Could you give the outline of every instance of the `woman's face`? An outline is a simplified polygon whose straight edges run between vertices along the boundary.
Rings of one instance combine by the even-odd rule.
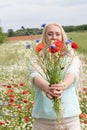
[[[48,45],[49,43],[50,45],[51,41],[55,41],[60,40],[62,41],[62,36],[61,31],[59,27],[55,25],[51,25],[47,28],[46,35],[46,41]]]

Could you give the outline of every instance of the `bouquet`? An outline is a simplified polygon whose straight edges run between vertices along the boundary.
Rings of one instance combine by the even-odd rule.
[[[35,56],[34,56],[37,62],[43,71],[45,75],[46,79],[49,83],[49,85],[55,84],[59,84],[58,83],[62,82],[62,74],[63,74],[65,70],[67,70],[70,64],[70,63],[67,65],[66,64],[66,58],[68,54],[68,50],[65,46],[64,43],[63,43],[59,40],[55,42],[53,40],[50,45],[46,45],[45,43],[41,43],[37,44],[35,48],[34,47],[36,54]],[[61,130],[60,125],[62,121],[61,122],[62,116],[61,102],[61,98],[57,99],[59,98],[54,97],[53,100],[53,108],[57,116],[58,124],[58,128]],[[74,43],[73,45],[72,43],[72,48],[73,48],[77,49],[77,45]],[[68,42],[67,45],[69,42],[68,40]],[[66,69],[66,65],[67,67]]]
[[[64,50],[66,50],[64,44],[63,42],[62,44],[62,42],[58,40],[59,41],[54,42],[53,40],[49,46],[44,45],[46,44],[40,43],[36,46],[37,55],[39,60],[40,61],[38,61],[41,67],[41,68],[45,74],[46,76],[46,78],[50,85],[52,84],[56,84],[61,82],[62,81],[62,77],[61,76],[62,72],[64,69],[64,58],[65,58],[64,56],[66,51]],[[56,113],[58,121],[58,124],[62,123],[61,122],[60,118],[61,119],[62,112],[61,105],[61,101],[60,97],[59,99],[55,97],[53,99],[54,104],[53,102],[53,108]]]

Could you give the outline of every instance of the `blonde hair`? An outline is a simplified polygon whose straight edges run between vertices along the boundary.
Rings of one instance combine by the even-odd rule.
[[[64,30],[60,24],[54,23],[50,23],[52,24],[48,24],[44,29],[42,34],[41,41],[43,43],[47,43],[46,38],[46,33],[48,28],[52,25],[59,27],[61,31],[62,37],[62,42],[65,43],[66,43],[67,39],[68,39],[66,34]]]
[[[74,54],[72,47],[71,49],[71,45],[66,45],[66,40],[67,42],[68,38],[63,28],[60,24],[55,23],[51,23],[47,25],[46,25],[44,29],[42,34],[41,41],[39,42],[47,44],[46,35],[47,29],[52,25],[59,27],[61,32],[62,37],[62,41],[65,45],[67,51],[72,55],[73,55],[73,52]]]

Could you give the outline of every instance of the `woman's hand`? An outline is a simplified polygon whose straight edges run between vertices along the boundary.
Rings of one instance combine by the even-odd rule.
[[[54,97],[61,98],[63,92],[65,88],[64,84],[62,83],[58,84],[54,84],[50,86],[53,88],[54,88],[53,93],[54,93]]]
[[[63,82],[59,84],[53,84],[49,87],[49,92],[46,92],[46,95],[48,98],[53,99],[53,97],[56,97],[56,98],[61,98],[62,94],[65,88],[65,84]],[[49,92],[51,92],[49,93]],[[50,94],[50,93],[52,93]]]

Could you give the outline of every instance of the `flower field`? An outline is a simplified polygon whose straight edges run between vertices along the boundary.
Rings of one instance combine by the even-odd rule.
[[[1,45],[0,46],[0,130],[32,130],[32,125],[33,119],[31,115],[32,107],[34,103],[34,98],[33,100],[34,94],[34,92],[29,81],[28,62],[29,64],[29,53],[26,48],[27,41],[17,41],[19,42],[15,42],[5,43]],[[79,96],[81,111],[82,109],[82,113],[80,116],[82,130],[86,130],[87,128],[87,87],[87,83],[86,79],[87,75],[87,59],[85,54],[85,58],[81,53],[82,67],[83,65],[81,75],[81,89],[79,86],[79,93],[78,91]],[[32,43],[32,41],[28,41],[31,43]]]

